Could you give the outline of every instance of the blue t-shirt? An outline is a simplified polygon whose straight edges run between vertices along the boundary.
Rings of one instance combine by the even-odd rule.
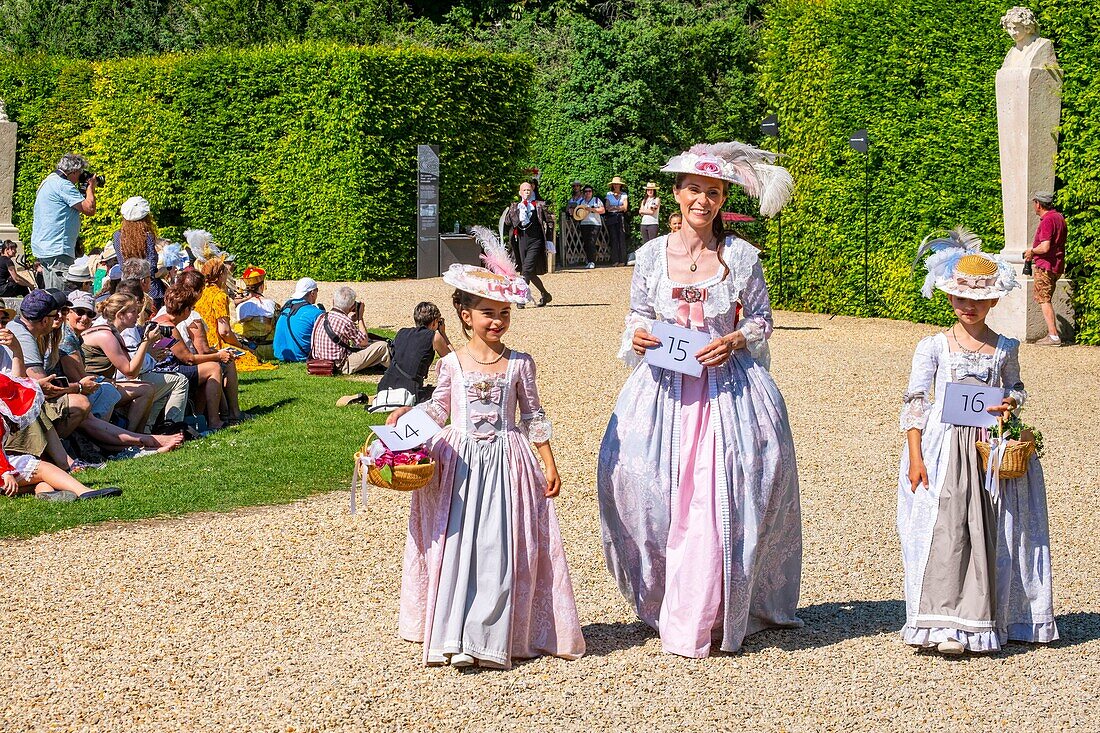
[[[32,251],[36,258],[63,256],[75,257],[75,246],[80,227],[80,213],[74,206],[84,201],[84,197],[73,183],[55,172],[50,174],[40,185],[37,192],[33,213],[31,244]]]
[[[303,362],[308,359],[313,329],[316,321],[324,311],[319,306],[310,304],[301,299],[289,300],[277,315],[273,343],[273,349],[275,358],[285,362]]]

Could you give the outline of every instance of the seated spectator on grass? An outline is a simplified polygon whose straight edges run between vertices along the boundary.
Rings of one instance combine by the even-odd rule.
[[[46,400],[36,419],[21,429],[9,431],[4,438],[4,449],[10,453],[30,455],[40,458],[47,455],[57,465],[70,471],[80,470],[88,465],[72,458],[64,448],[61,440],[70,436],[90,414],[91,405],[88,396],[99,387],[92,376],[66,386],[54,384],[55,376],[50,370],[57,361],[55,354],[61,336],[54,337],[55,327],[61,319],[62,306],[49,291],[37,289],[30,292],[21,302],[19,316],[6,325],[13,338],[5,345],[0,371],[15,377],[27,376],[37,382]]]
[[[90,293],[92,288],[94,278],[89,270],[89,257],[79,257],[67,270],[64,277],[64,291],[66,294],[77,291]]]
[[[9,497],[33,491],[39,499],[57,501],[88,500],[122,495],[121,489],[114,487],[93,490],[78,481],[61,468],[33,455],[11,453],[0,449],[0,470],[4,495]],[[0,373],[0,436],[6,438],[9,432],[24,430],[36,422],[44,402],[43,394],[35,380]],[[0,336],[0,343],[7,347],[14,339],[10,331],[4,331]]]
[[[121,269],[122,280],[126,281],[130,280],[139,282],[143,294],[147,295],[151,295],[152,282],[152,269],[148,261],[141,259],[128,259],[123,261]]]
[[[317,319],[312,336],[310,358],[332,360],[338,371],[344,374],[358,373],[375,366],[389,367],[391,360],[389,343],[384,339],[378,339],[369,335],[363,321],[363,304],[357,301],[355,292],[349,287],[344,286],[337,289],[333,297],[332,310]]]
[[[0,297],[13,297],[24,296],[33,289],[37,288],[37,284],[18,271],[14,261],[18,248],[17,242],[5,239],[0,247]]]
[[[233,356],[227,351],[197,350],[194,344],[205,345],[205,328],[201,319],[195,317],[193,307],[200,297],[203,279],[197,272],[181,273],[180,279],[166,290],[164,306],[157,315],[156,324],[172,328],[171,338],[175,340],[166,358],[157,364],[157,371],[173,371],[186,375],[196,389],[196,410],[205,413],[208,427],[213,430],[221,429],[226,423],[237,424],[250,417],[240,411],[238,397],[238,384]],[[227,417],[222,419],[221,410],[224,401]],[[184,340],[188,331],[190,338]]]
[[[260,268],[250,266],[243,271],[241,281],[246,299],[239,303],[236,310],[237,322],[233,327],[234,331],[250,342],[257,344],[271,344],[273,339],[274,319],[278,306],[273,300],[264,297],[266,272]]]
[[[377,393],[371,407],[372,412],[388,411],[404,406],[411,406],[430,397],[432,388],[425,389],[425,383],[435,357],[444,357],[453,350],[445,329],[445,321],[438,307],[431,302],[421,302],[415,308],[413,314],[415,328],[405,328],[398,331],[395,337],[392,361],[379,383]]]
[[[199,300],[195,306],[207,327],[206,339],[210,347],[215,350],[229,349],[236,354],[236,369],[240,372],[275,369],[275,365],[261,362],[255,354],[243,345],[232,330],[230,322],[230,300],[226,289],[229,276],[224,257],[207,258],[201,266],[205,284]]]
[[[325,311],[317,305],[318,287],[317,282],[310,278],[303,278],[298,281],[291,297],[279,310],[276,317],[273,346],[275,358],[287,362],[305,362],[309,357],[310,347],[314,326],[317,320]]]
[[[162,337],[155,325],[139,328],[134,332],[144,304],[127,295],[117,293],[100,305],[101,320],[83,333],[83,353],[85,368],[88,374],[99,376],[113,382],[123,396],[124,404],[128,393],[142,395],[133,398],[127,419],[128,426],[135,431],[147,433],[159,418],[162,404],[167,421],[174,424],[183,423],[188,393],[188,379],[182,375],[155,372],[156,358],[149,353]],[[136,340],[132,354],[126,340],[126,336]]]

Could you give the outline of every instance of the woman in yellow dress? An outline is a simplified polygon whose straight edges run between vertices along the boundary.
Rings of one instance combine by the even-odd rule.
[[[229,347],[245,352],[235,361],[238,372],[276,369],[276,365],[261,362],[255,354],[240,343],[230,324],[230,302],[226,288],[228,277],[224,255],[207,259],[203,262],[201,270],[205,280],[205,286],[195,309],[201,316],[207,327],[207,340],[211,348],[217,350]]]

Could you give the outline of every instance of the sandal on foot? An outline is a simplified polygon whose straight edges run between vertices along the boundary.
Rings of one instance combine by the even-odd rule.
[[[89,469],[102,469],[107,465],[106,462],[100,463],[93,463],[84,461],[76,458],[71,465],[69,472],[70,474]]]
[[[336,401],[336,407],[342,407],[357,404],[361,404],[369,402],[369,396],[363,393],[358,393],[353,395],[347,395],[340,398]]]
[[[115,487],[108,487],[101,489],[97,489],[86,492],[77,496],[75,500],[89,500],[101,498],[116,497],[123,495],[122,489]]]

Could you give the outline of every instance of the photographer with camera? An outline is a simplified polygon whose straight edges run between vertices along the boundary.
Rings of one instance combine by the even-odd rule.
[[[373,366],[388,367],[391,362],[390,341],[369,335],[363,320],[363,302],[357,301],[355,292],[349,287],[343,286],[334,291],[332,310],[318,318],[312,333],[310,357],[307,366],[311,374],[349,374],[361,372]]]
[[[81,215],[91,216],[96,213],[95,188],[105,183],[104,177],[87,172],[88,160],[82,156],[70,153],[61,157],[56,169],[38,186],[33,213],[31,244],[32,252],[40,264],[45,288],[63,289],[66,270],[74,262]]]

